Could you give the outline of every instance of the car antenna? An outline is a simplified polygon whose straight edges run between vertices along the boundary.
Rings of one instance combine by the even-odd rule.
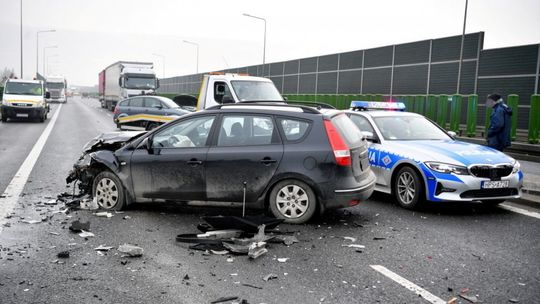
[[[246,199],[246,189],[247,183],[245,180],[243,183],[243,205],[242,216],[244,219],[245,215],[245,211]]]

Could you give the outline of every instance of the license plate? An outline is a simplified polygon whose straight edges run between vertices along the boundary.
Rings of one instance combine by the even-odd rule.
[[[503,188],[507,188],[509,185],[509,181],[483,181],[481,187],[483,189],[490,189]]]
[[[29,115],[26,113],[18,113],[17,112],[16,117],[26,117],[26,119]]]

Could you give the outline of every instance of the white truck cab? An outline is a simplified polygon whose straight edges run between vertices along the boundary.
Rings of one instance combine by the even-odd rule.
[[[39,119],[40,122],[44,122],[50,109],[45,99],[50,98],[50,93],[45,91],[44,81],[38,80],[8,79],[5,84],[2,98],[1,113],[1,121],[4,122],[11,118],[18,118]]]
[[[60,102],[64,103],[67,102],[67,83],[65,77],[60,75],[52,75],[46,77],[45,88],[46,86],[46,92],[50,92],[50,98],[47,99],[47,102]]]
[[[243,74],[221,73],[210,73],[203,76],[203,78],[197,103],[197,110],[205,109],[214,106],[227,103],[233,103],[255,101],[278,101],[283,102],[284,100],[272,81],[267,78],[250,76]]]

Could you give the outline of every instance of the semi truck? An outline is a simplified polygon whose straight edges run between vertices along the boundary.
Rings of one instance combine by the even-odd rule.
[[[65,77],[60,75],[52,75],[46,77],[45,87],[46,91],[50,93],[50,98],[47,99],[47,102],[60,102],[64,103],[67,102],[67,83]]]
[[[120,100],[134,96],[143,95],[154,94],[159,85],[159,79],[157,79],[153,67],[153,63],[149,62],[141,62],[119,61],[110,65],[100,72],[98,85],[99,89],[99,99],[101,103],[101,107],[106,108],[112,111]]]

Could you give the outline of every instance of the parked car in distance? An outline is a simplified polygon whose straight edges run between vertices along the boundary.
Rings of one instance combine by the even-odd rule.
[[[244,203],[249,208],[267,209],[276,217],[291,223],[305,223],[318,211],[322,213],[327,209],[349,207],[367,199],[374,190],[375,176],[369,165],[366,140],[343,111],[279,104],[258,103],[223,105],[185,115],[150,132],[103,134],[88,144],[83,155],[70,173],[67,183],[78,180],[82,192],[92,194],[102,208],[116,210],[134,202],[175,201],[202,201],[210,205],[216,202],[226,202],[240,206]]]
[[[376,190],[394,195],[400,206],[413,210],[425,201],[437,202],[460,201],[480,201],[487,204],[497,205],[507,199],[520,198],[523,176],[519,162],[505,154],[489,147],[460,141],[454,139],[455,133],[446,131],[430,120],[419,114],[402,111],[406,108],[403,103],[396,103],[353,101],[347,114],[356,125],[366,136],[369,143],[369,159],[377,178]]]
[[[190,111],[182,109],[170,99],[165,97],[150,95],[143,96],[138,96],[122,100],[116,106],[113,113],[113,119],[119,129],[150,130],[162,124],[173,120],[190,112]]]

